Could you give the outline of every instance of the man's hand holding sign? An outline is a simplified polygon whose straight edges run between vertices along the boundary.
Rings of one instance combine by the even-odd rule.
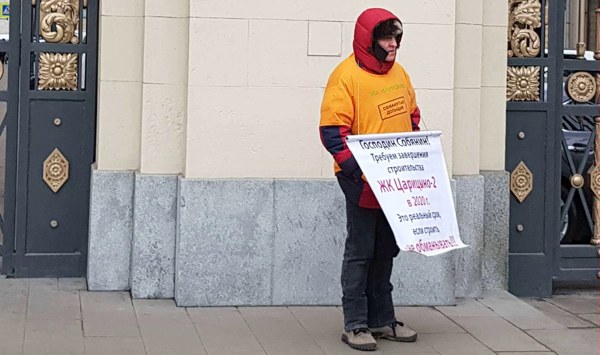
[[[440,254],[450,250],[466,247],[460,239],[449,181],[440,141],[441,132],[431,132],[424,131],[419,132],[361,135],[347,136],[347,143],[373,191],[393,231],[398,247],[402,250],[411,251],[430,256]]]

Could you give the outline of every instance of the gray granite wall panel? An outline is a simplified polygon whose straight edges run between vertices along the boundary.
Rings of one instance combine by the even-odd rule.
[[[132,172],[98,171],[93,166],[91,183],[90,221],[88,252],[88,261],[87,280],[89,289],[97,291],[130,290],[130,271],[132,240],[132,227],[133,193],[134,177]]]
[[[485,291],[506,290],[508,286],[508,261],[509,239],[509,209],[510,197],[509,184],[510,174],[505,171],[481,171],[485,181],[484,186],[484,245],[482,271],[483,287]]]
[[[394,269],[391,280],[394,289],[393,294],[395,304],[402,305],[451,305],[455,304],[455,262],[458,251],[453,251],[439,255],[429,257],[414,253],[405,252],[401,252],[394,261]],[[450,183],[454,200],[456,202],[456,181],[451,178]]]
[[[398,305],[451,305],[455,304],[454,269],[455,251],[450,252],[435,256],[425,256],[410,252],[401,251],[398,256],[394,259],[394,270],[391,278],[391,282],[394,288],[393,293],[394,303]]]
[[[201,180],[179,179],[175,296],[179,306],[283,305],[337,305],[341,303],[340,275],[346,231],[345,201],[336,180]],[[406,305],[446,305],[454,303],[454,268],[455,252],[429,257],[402,252],[396,260],[393,277],[395,303]]]
[[[175,251],[177,182],[178,177],[174,175],[151,175],[135,174],[133,245],[131,269],[131,290],[133,298],[174,298],[175,260]]]
[[[469,175],[467,176],[453,176],[457,183],[456,197],[457,195],[456,205],[457,219],[459,227],[460,236],[463,242],[470,246],[456,251],[457,256],[456,263],[456,297],[482,297],[482,259],[484,247],[483,238],[484,185],[484,178],[480,175]]]
[[[276,230],[273,273],[273,305],[336,305],[341,303],[340,275],[346,231],[345,200],[336,180],[275,180],[275,226]]]
[[[178,213],[178,226],[176,248],[176,264],[175,297],[177,304],[182,306],[270,305],[272,301],[272,269],[274,233],[274,207],[273,180],[201,180],[179,179]]]

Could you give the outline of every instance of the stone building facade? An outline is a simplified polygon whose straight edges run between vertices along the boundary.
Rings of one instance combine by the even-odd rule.
[[[393,280],[397,304],[441,305],[454,303],[456,297],[477,297],[487,290],[507,289],[509,184],[505,166],[507,2],[478,0],[402,1],[194,0],[102,0],[100,8],[97,151],[92,173],[90,224],[87,279],[90,290],[130,290],[136,298],[174,298],[180,306],[268,305],[328,305],[341,303],[339,280],[345,232],[344,201],[333,175],[331,158],[321,145],[317,131],[320,103],[330,70],[351,53],[354,20],[367,7],[385,7],[401,17],[406,32],[397,58],[410,74],[423,117],[422,129],[442,131],[442,142],[454,192],[461,237],[471,247],[431,258],[403,252],[396,259]]]

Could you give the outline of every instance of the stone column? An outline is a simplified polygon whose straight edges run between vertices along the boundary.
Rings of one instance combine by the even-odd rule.
[[[477,297],[481,295],[481,268],[483,249],[483,215],[484,203],[483,188],[484,180],[480,174],[480,143],[482,52],[482,34],[483,0],[456,2],[456,26],[454,92],[453,158],[452,173],[456,183],[456,199],[457,217],[461,239],[471,247],[456,252],[456,297]]]
[[[129,289],[132,230],[133,177],[132,170],[139,169],[142,95],[144,12],[144,0],[103,0],[100,7],[99,51],[98,111],[97,118],[97,162],[92,168],[89,241],[88,254],[88,286],[90,290],[124,290]]]
[[[482,278],[484,291],[506,289],[508,285],[508,253],[509,201],[510,197],[509,184],[509,174],[504,170],[505,162],[506,108],[506,71],[507,61],[506,48],[508,20],[508,1],[484,1],[483,16],[481,107],[480,146],[480,170],[485,179],[484,192],[485,197],[484,206],[484,251],[482,259]]]
[[[188,58],[189,54],[189,0],[175,0],[167,2],[156,0],[145,0],[143,88],[142,105],[141,148],[140,171],[135,176],[132,255],[131,260],[131,286],[132,296],[136,298],[172,298],[174,293],[177,184],[178,176],[184,171],[187,110]]]

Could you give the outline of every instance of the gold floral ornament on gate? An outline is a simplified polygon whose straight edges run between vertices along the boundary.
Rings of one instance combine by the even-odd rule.
[[[511,191],[521,204],[529,195],[533,188],[533,174],[522,160],[517,166],[511,173],[510,186]]]
[[[53,192],[56,193],[59,191],[69,178],[69,162],[60,151],[57,147],[47,158],[44,163],[43,179]]]
[[[509,0],[509,16],[508,37],[509,49],[507,53],[509,57],[535,57],[539,55],[541,47],[541,41],[536,29],[540,28],[542,23],[541,16],[541,4],[539,0]]]
[[[40,6],[40,33],[46,42],[53,43],[71,43],[75,44],[79,43],[79,39],[77,33],[79,22],[79,15],[80,5],[79,0],[42,0]]]
[[[38,90],[77,90],[77,68],[78,54],[72,53],[61,54],[59,53],[40,53],[39,62],[39,77]]]
[[[568,76],[566,88],[568,96],[574,101],[579,103],[583,103],[587,102],[591,100],[595,97],[597,88],[596,80],[592,74],[585,72],[577,72],[572,74]]]
[[[507,101],[540,101],[540,66],[522,66],[520,67],[507,67]]]

